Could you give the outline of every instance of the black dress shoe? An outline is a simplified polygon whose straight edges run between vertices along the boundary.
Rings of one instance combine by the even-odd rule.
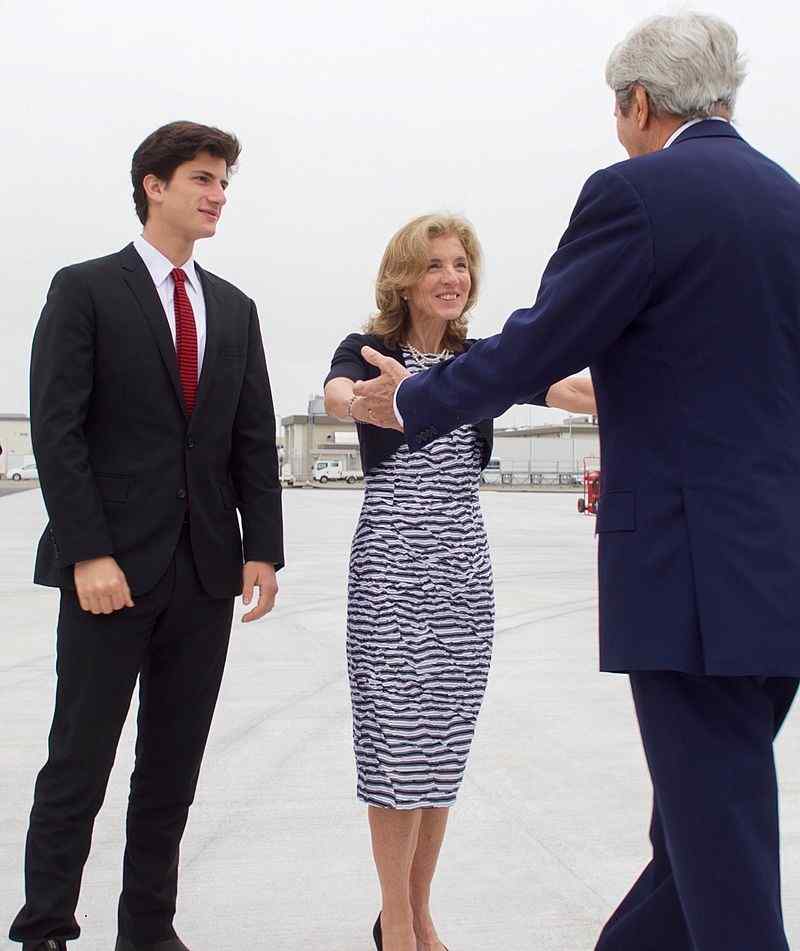
[[[46,939],[30,942],[23,942],[22,951],[67,951],[66,941],[58,939]]]
[[[128,939],[118,935],[115,947],[115,951],[189,951],[186,945],[177,937],[171,938],[160,942],[144,944],[134,944]]]

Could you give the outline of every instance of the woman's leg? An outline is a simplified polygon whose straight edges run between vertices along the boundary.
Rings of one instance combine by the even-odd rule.
[[[438,936],[430,913],[430,895],[431,885],[444,835],[449,814],[449,808],[427,808],[422,810],[416,849],[411,869],[410,888],[410,896],[417,942],[417,951],[442,951],[443,945]]]
[[[368,811],[372,838],[373,853],[380,882],[382,897],[381,921],[384,951],[417,951],[410,891],[411,870],[419,834],[422,810],[401,810],[371,806]]]

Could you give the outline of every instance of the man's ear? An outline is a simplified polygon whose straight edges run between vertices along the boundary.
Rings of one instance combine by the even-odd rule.
[[[637,85],[634,88],[636,116],[637,125],[640,131],[644,131],[647,127],[650,116],[650,106],[648,96],[643,86]]]
[[[144,178],[142,182],[143,189],[149,201],[154,204],[159,204],[163,202],[166,188],[166,183],[153,173],[149,173]]]

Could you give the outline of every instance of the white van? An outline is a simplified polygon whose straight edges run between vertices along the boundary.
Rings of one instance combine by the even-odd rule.
[[[340,460],[318,460],[315,464],[312,471],[312,479],[317,482],[324,483],[331,481],[346,481],[349,485],[363,478],[363,473],[359,470],[346,469],[344,463]]]

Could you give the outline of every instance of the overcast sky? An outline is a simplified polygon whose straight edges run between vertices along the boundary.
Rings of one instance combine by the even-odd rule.
[[[613,44],[644,16],[682,8],[618,0],[403,2],[222,3],[141,0],[131,3],[0,0],[4,40],[0,79],[3,133],[0,160],[6,287],[0,317],[3,337],[0,412],[28,412],[27,377],[31,336],[53,273],[63,265],[120,249],[140,231],[132,206],[129,169],[132,150],[154,128],[173,119],[192,119],[236,132],[245,146],[216,237],[197,244],[197,261],[241,287],[258,305],[278,415],[305,412],[308,397],[319,390],[335,345],[370,316],[376,269],[389,236],[412,216],[438,209],[464,213],[475,225],[487,256],[484,289],[472,322],[475,337],[495,333],[512,310],[532,302],[546,261],[557,243],[584,179],[595,169],[625,158],[615,138],[611,96],[603,81],[604,62]],[[697,7],[724,16],[736,27],[751,67],[736,110],[739,129],[747,139],[800,178],[800,98],[797,94],[797,45],[800,17],[794,2],[727,0]],[[512,410],[506,421],[527,422],[529,409]],[[535,409],[533,420],[547,419],[554,411]]]

